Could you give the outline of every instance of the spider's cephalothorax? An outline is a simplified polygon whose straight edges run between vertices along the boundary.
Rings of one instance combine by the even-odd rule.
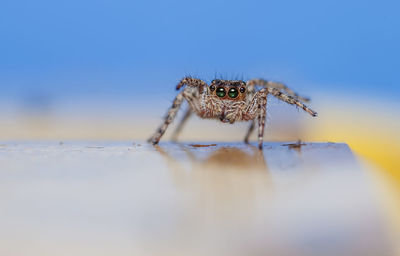
[[[246,144],[250,135],[254,128],[256,118],[258,121],[258,134],[259,148],[262,149],[263,136],[265,123],[267,98],[269,93],[281,100],[297,106],[301,108],[313,116],[318,114],[307,107],[303,102],[308,102],[309,99],[301,97],[282,83],[273,82],[261,79],[253,79],[246,82],[239,80],[227,80],[215,79],[208,85],[202,80],[189,77],[184,77],[178,84],[176,88],[178,90],[184,87],[178,94],[168,112],[164,122],[153,136],[148,140],[154,144],[157,144],[169,125],[175,117],[178,110],[184,99],[189,103],[189,107],[174,134],[172,138],[176,138],[183,125],[193,112],[202,118],[213,119],[218,119],[225,123],[233,123],[236,121],[252,121],[251,125],[245,137]],[[257,86],[262,88],[256,91]]]
[[[216,79],[211,82],[211,83],[208,90],[209,90],[208,94],[217,96],[220,100],[225,100],[244,101],[246,97],[246,84],[244,81],[224,80]]]

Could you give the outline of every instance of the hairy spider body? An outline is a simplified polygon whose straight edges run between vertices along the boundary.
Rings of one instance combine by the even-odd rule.
[[[174,119],[181,105],[184,100],[188,101],[189,107],[173,135],[173,139],[176,139],[184,124],[193,112],[201,118],[208,119],[217,119],[223,122],[232,124],[237,121],[252,121],[251,125],[245,137],[245,142],[248,143],[248,139],[255,126],[255,120],[258,120],[258,136],[259,148],[262,149],[263,138],[266,114],[267,96],[271,94],[281,100],[301,108],[314,117],[318,114],[302,103],[309,101],[309,99],[301,97],[283,84],[261,79],[254,79],[246,82],[239,80],[224,80],[216,79],[212,81],[210,85],[202,80],[189,77],[185,77],[177,84],[176,90],[184,89],[179,92],[167,114],[164,122],[156,132],[148,141],[157,144],[166,130],[168,126]],[[263,87],[260,90],[256,91],[257,86]]]

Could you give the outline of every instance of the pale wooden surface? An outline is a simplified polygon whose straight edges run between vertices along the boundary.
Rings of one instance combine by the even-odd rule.
[[[83,142],[47,143],[17,143],[3,142],[0,146],[0,255],[297,255],[392,255],[393,242],[387,229],[388,224],[379,201],[379,196],[368,175],[345,144],[321,143],[307,143],[299,148],[281,143],[265,143],[264,151],[260,153],[256,148],[239,143],[218,143],[214,146],[202,147],[198,145],[162,143],[158,148],[142,142]]]

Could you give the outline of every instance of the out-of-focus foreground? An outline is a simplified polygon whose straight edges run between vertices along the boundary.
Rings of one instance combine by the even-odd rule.
[[[164,143],[155,147],[140,142],[130,143],[83,142],[77,143],[10,143],[0,146],[2,168],[0,175],[2,210],[0,214],[0,255],[7,255],[248,255],[361,255],[396,256],[396,237],[373,178],[357,160],[345,144],[327,143],[308,143],[302,144],[265,143],[263,152],[250,145],[226,143],[210,144],[178,144]]]

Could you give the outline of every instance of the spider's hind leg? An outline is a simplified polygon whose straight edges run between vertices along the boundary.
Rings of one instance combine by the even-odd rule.
[[[180,122],[174,131],[172,135],[171,140],[175,142],[177,141],[177,138],[185,124],[192,114],[192,110],[188,107],[184,115],[180,121]]]
[[[172,105],[168,111],[163,124],[160,126],[152,137],[148,139],[148,142],[151,142],[153,145],[158,144],[159,141],[165,132],[168,126],[174,119],[184,99],[183,94],[183,92],[180,92],[176,97],[174,100]]]

